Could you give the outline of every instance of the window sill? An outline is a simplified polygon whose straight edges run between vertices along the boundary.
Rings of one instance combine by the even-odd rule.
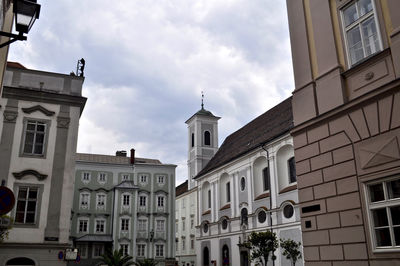
[[[256,197],[254,200],[258,200],[269,197],[271,195],[269,194],[271,193],[267,192],[265,193],[264,193]]]
[[[230,207],[230,203],[227,204],[220,208],[220,211],[227,209],[230,209],[231,205]]]
[[[291,185],[279,191],[279,194],[285,193],[291,191],[296,190],[297,188],[297,184],[293,184],[295,185]]]
[[[369,56],[364,58],[355,64],[351,66],[345,71],[341,74],[346,78],[357,72],[361,69],[362,69],[366,66],[370,65],[376,62],[390,54],[390,50],[391,49],[387,48],[386,49],[379,51]]]

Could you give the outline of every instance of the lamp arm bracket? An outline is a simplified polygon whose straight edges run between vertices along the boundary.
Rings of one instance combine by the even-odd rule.
[[[23,41],[27,40],[27,37],[25,36],[21,33],[17,35],[18,34],[9,33],[9,32],[0,31],[0,36],[4,36],[6,37],[13,38],[1,44],[0,43],[0,48],[2,48],[18,40]]]

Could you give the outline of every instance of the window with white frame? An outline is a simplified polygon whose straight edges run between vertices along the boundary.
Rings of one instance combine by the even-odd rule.
[[[352,1],[342,9],[341,13],[342,17],[342,22],[344,29],[344,36],[346,44],[349,63],[350,65],[354,65],[363,59],[381,50],[382,50],[380,37],[375,5],[374,0],[359,0],[355,1]]]
[[[101,184],[105,184],[107,181],[107,174],[105,173],[99,173],[98,176],[98,182]]]
[[[122,181],[128,181],[129,179],[129,175],[127,174],[123,174],[122,177]]]
[[[106,194],[102,193],[98,193],[96,196],[96,208],[99,209],[106,209]]]
[[[156,220],[156,231],[163,232],[165,229],[165,221],[163,220]]]
[[[129,244],[120,244],[120,248],[122,251],[122,255],[124,256],[129,255]]]
[[[78,254],[79,254],[81,258],[87,258],[88,252],[88,248],[86,244],[79,244],[76,246],[78,249]]]
[[[41,156],[45,154],[45,147],[46,133],[47,123],[45,122],[33,120],[26,120],[23,145],[23,154],[32,156]]]
[[[127,218],[121,218],[121,231],[129,231],[129,221],[131,221]]]
[[[123,194],[122,197],[122,206],[125,207],[129,207],[130,205],[130,195],[128,194]]]
[[[164,207],[164,196],[158,196],[157,199],[157,206],[160,207]]]
[[[191,235],[190,244],[191,242],[190,247],[192,249],[196,248],[194,247],[195,245],[194,237],[192,236]]]
[[[104,253],[104,246],[100,244],[96,244],[94,245],[93,246],[93,257],[101,257]]]
[[[105,225],[106,221],[103,219],[96,219],[95,224],[95,232],[101,234],[105,233]]]
[[[157,178],[157,182],[160,186],[161,185],[165,184],[165,179],[167,178],[163,175],[158,175]]]
[[[154,245],[156,246],[156,252],[155,256],[158,257],[163,257],[164,255],[164,245],[160,244],[159,244]]]
[[[31,225],[35,224],[37,219],[36,214],[38,206],[38,199],[39,187],[30,187],[26,186],[26,187],[21,186],[18,191],[17,202],[16,206],[15,221],[16,224],[31,224]]]
[[[389,250],[398,249],[400,245],[400,177],[395,177],[397,178],[383,180],[371,183],[367,185],[367,200],[369,213],[370,229],[373,240],[373,245],[375,250]]]
[[[138,227],[139,231],[146,231],[147,229],[147,220],[145,219],[139,219],[138,222]]]
[[[148,197],[144,196],[139,196],[139,206],[144,207],[146,206],[146,198]]]
[[[146,245],[144,244],[138,244],[137,247],[137,256],[140,257],[144,257],[145,255],[145,249]]]
[[[82,182],[86,184],[90,182],[91,178],[91,173],[89,172],[83,172],[82,175],[82,179],[81,177]]]
[[[87,218],[79,218],[78,221],[78,226],[77,231],[80,233],[88,233],[89,231],[89,219]]]
[[[90,207],[90,193],[88,192],[84,192],[80,193],[80,208],[83,209],[89,209]]]
[[[139,183],[142,184],[142,185],[147,184],[147,175],[145,174],[140,174],[139,177]]]

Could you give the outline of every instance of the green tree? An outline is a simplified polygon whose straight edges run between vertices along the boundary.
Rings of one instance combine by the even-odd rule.
[[[301,246],[301,242],[297,242],[293,240],[289,239],[285,240],[284,239],[280,239],[280,245],[282,249],[282,253],[287,259],[291,261],[293,266],[295,266],[296,262],[302,257],[300,248]]]
[[[264,232],[252,232],[249,237],[246,243],[246,247],[251,248],[251,257],[250,255],[252,261],[258,261],[262,265],[267,265],[270,255],[272,260],[276,260],[276,256],[273,254],[278,247],[278,241],[275,233],[268,230]]]
[[[101,257],[102,262],[109,266],[124,266],[133,265],[132,256],[127,255],[123,255],[122,249],[113,251],[112,253],[112,250],[108,249],[105,254],[104,253]]]
[[[142,260],[139,261],[135,262],[134,261],[134,265],[139,266],[154,266],[158,264],[158,262],[153,259],[146,259]]]

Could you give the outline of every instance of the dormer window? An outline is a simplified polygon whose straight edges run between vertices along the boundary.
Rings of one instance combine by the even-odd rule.
[[[211,145],[211,135],[209,131],[205,131],[204,134],[204,145],[209,146]]]

